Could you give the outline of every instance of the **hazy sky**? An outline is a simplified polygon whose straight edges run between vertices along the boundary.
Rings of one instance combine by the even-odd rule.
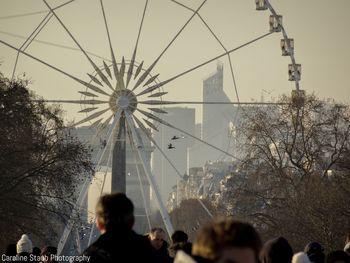
[[[333,98],[339,101],[350,103],[350,80],[348,76],[350,67],[349,31],[350,19],[348,12],[350,5],[350,0],[292,0],[269,1],[277,12],[283,15],[283,23],[288,35],[295,40],[295,56],[298,63],[302,64],[302,74],[301,87],[309,93],[314,92],[322,98]],[[267,37],[232,53],[231,58],[239,95],[240,101],[260,100],[264,90],[265,101],[270,96],[277,97],[292,90],[294,86],[288,79],[287,69],[290,58],[281,56],[280,44],[281,34],[275,33]],[[268,32],[268,23],[269,11],[255,11],[255,0],[208,0],[198,12],[228,50],[232,49]],[[223,53],[224,50],[200,19],[196,16],[161,57],[152,74],[159,74],[159,80],[164,81],[186,70]],[[147,67],[158,57],[191,16],[192,12],[169,0],[149,0],[140,37],[136,59]],[[59,17],[85,50],[110,60],[109,46],[99,0],[76,0],[57,11]],[[128,61],[132,56],[145,3],[145,0],[104,0],[107,19],[111,34],[112,43],[118,62],[123,55]],[[32,80],[31,88],[46,99],[81,99],[79,92],[85,90],[83,86],[60,73],[31,59],[21,55],[18,62],[16,76],[26,72],[26,76]],[[9,33],[24,37],[30,35],[46,15],[45,13],[20,17],[8,17],[14,15],[47,10],[45,3],[40,0],[0,0],[0,39],[19,48],[25,40],[8,34]],[[89,81],[88,73],[93,73],[93,69],[81,52],[36,42],[32,42],[26,51],[36,57],[85,81]],[[216,69],[215,61],[166,85],[163,90],[170,92],[163,98],[167,100],[202,101],[202,80]],[[37,40],[78,48],[54,16],[35,39]],[[15,62],[16,52],[0,43],[0,70],[10,78]],[[227,56],[219,60],[224,64],[224,89],[232,100],[236,100]],[[76,113],[81,107],[65,106],[68,119],[78,119],[84,115]],[[202,0],[178,0],[194,10],[200,6]],[[49,5],[54,6],[62,4],[64,0],[49,0]],[[102,59],[89,55],[98,66],[102,65]],[[199,123],[200,107],[197,115]]]

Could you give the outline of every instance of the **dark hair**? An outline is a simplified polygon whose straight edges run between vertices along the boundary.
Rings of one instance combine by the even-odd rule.
[[[307,254],[310,261],[316,263],[323,263],[325,260],[324,248],[323,247],[320,243],[316,242],[310,242],[305,246],[304,251]]]
[[[164,229],[163,229],[159,227],[155,227],[151,229],[149,233],[151,235],[153,235],[157,232],[161,233],[165,233]]]
[[[341,250],[336,250],[338,251],[333,251],[328,254],[327,257],[327,263],[332,263],[338,261],[342,261],[346,263],[350,263],[350,257],[346,252]]]
[[[57,253],[57,248],[52,246],[47,246],[43,248],[41,252],[41,255],[47,255],[45,256],[56,255]]]
[[[16,245],[15,243],[11,243],[13,244],[9,244],[6,248],[5,255],[10,256],[15,256],[17,254]]]
[[[225,219],[223,220],[215,221],[200,229],[195,240],[193,244],[192,251],[192,255],[199,256],[205,259],[214,260],[218,259],[223,248],[228,247],[251,248],[255,255],[256,261],[258,262],[259,253],[262,246],[262,243],[259,235],[256,231],[253,226],[247,223],[242,222],[231,219]]]
[[[96,206],[96,215],[100,221],[105,225],[107,231],[118,228],[118,229],[122,229],[126,227],[131,229],[134,222],[134,214],[133,216],[134,207],[132,201],[123,193],[114,193],[112,194],[107,194],[100,197]]]
[[[279,237],[270,240],[265,243],[261,252],[260,257],[260,262],[265,263],[289,263],[292,261],[293,255],[293,250],[288,241],[288,240],[283,237]]]
[[[173,243],[186,242],[188,241],[188,236],[184,231],[180,230],[177,230],[172,234],[171,239]]]
[[[35,255],[39,256],[41,253],[41,249],[37,247],[33,247],[33,255]]]

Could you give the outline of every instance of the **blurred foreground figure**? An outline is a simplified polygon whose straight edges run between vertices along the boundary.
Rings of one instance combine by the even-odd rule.
[[[168,244],[165,239],[166,239],[166,235],[165,231],[161,228],[157,227],[152,229],[151,230],[147,237],[148,237],[150,243],[153,248],[153,252],[154,260],[155,263],[165,263],[170,262],[170,258],[168,252]]]
[[[309,258],[305,252],[299,252],[295,254],[294,254],[292,259],[292,263],[311,263],[311,260],[310,262]]]
[[[262,263],[290,263],[292,262],[293,252],[292,248],[287,240],[283,237],[277,237],[279,238],[272,239],[268,241],[265,243],[261,252],[260,259]]]
[[[308,256],[311,262],[316,263],[323,263],[325,262],[325,258],[324,249],[322,245],[320,243],[316,242],[310,242],[305,246],[304,251]]]
[[[254,228],[250,224],[230,219],[225,219],[223,220],[215,221],[200,229],[193,244],[192,252],[193,258],[182,251],[178,251],[174,262],[179,263],[191,263],[195,262],[200,263],[204,262],[225,263],[257,263],[259,259],[259,253],[262,245],[260,237]]]
[[[132,229],[134,222],[134,207],[130,199],[124,193],[116,193],[105,195],[100,197],[96,207],[96,224],[101,234],[97,241],[87,248],[83,255],[90,257],[88,263],[134,262],[153,262],[152,257],[152,248],[146,237],[136,234]]]
[[[192,243],[188,242],[188,236],[184,231],[180,230],[176,230],[171,236],[171,244],[168,249],[171,260],[168,262],[173,262],[174,259],[178,251],[181,250],[185,252],[189,255],[193,254],[192,253]]]

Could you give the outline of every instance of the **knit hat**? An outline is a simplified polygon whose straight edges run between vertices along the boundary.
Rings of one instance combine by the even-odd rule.
[[[17,254],[24,253],[22,252],[32,253],[33,248],[32,243],[28,236],[25,234],[24,233],[19,241],[18,241],[16,246]]]
[[[292,259],[292,263],[311,263],[309,259],[309,258],[306,253],[302,252],[300,252],[295,254],[294,254]]]
[[[344,250],[346,253],[350,254],[350,242],[349,242],[345,245]]]

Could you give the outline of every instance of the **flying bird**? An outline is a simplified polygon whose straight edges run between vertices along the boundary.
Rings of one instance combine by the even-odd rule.
[[[172,144],[171,142],[168,146],[168,149],[175,149],[175,148]]]

